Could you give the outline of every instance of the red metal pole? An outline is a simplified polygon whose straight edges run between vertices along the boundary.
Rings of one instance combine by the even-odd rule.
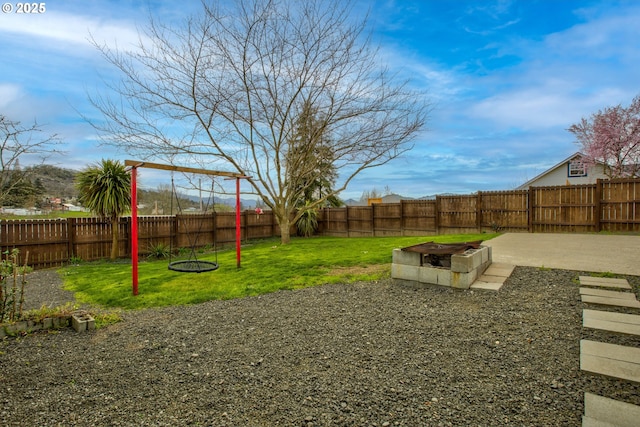
[[[131,236],[132,276],[132,290],[134,296],[138,295],[138,231],[137,208],[137,176],[136,167],[132,167],[131,172]]]
[[[239,269],[241,266],[241,218],[240,211],[241,207],[240,196],[240,178],[236,178],[236,248],[237,268]]]

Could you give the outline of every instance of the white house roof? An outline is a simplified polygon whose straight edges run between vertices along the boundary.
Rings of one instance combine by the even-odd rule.
[[[575,152],[575,153],[566,158],[550,168],[521,185],[516,188],[518,190],[523,189],[527,189],[532,183],[536,181],[560,167],[563,167],[568,162],[578,156],[584,156],[584,154],[580,152]]]

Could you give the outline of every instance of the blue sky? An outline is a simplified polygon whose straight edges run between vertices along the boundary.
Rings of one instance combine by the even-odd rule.
[[[358,198],[364,190],[389,190],[406,196],[417,197],[441,193],[471,194],[477,191],[512,189],[579,150],[567,128],[572,124],[606,106],[629,103],[640,91],[640,1],[540,0],[499,1],[430,0],[359,0],[358,12],[370,9],[370,24],[382,56],[401,76],[411,76],[415,87],[427,90],[434,107],[426,131],[415,140],[415,149],[387,165],[369,171],[354,180],[342,198]],[[95,130],[80,117],[97,115],[86,96],[103,90],[103,81],[117,78],[87,39],[91,36],[110,45],[128,46],[136,42],[138,29],[147,25],[149,10],[160,20],[177,20],[199,9],[199,1],[59,0],[45,3],[46,11],[40,16],[0,12],[0,114],[30,124],[35,118],[48,133],[57,133],[65,142],[66,155],[50,160],[60,166],[79,169],[104,157],[122,159],[128,156],[99,146]],[[166,177],[148,175],[145,183],[152,187]]]

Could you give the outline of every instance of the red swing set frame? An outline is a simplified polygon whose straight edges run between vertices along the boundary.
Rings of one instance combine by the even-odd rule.
[[[125,166],[131,167],[131,237],[132,277],[132,291],[134,296],[138,295],[138,231],[137,208],[137,169],[141,167],[155,169],[216,176],[223,176],[236,181],[236,254],[237,268],[241,268],[241,220],[240,211],[241,207],[240,200],[240,180],[250,178],[246,175],[231,172],[217,171],[195,168],[177,166],[130,160],[125,160]]]

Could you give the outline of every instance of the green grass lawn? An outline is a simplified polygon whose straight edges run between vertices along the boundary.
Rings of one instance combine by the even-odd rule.
[[[389,277],[392,249],[432,240],[441,243],[492,239],[498,234],[466,234],[420,237],[338,238],[330,237],[294,238],[289,245],[280,245],[279,240],[275,239],[246,243],[242,248],[242,268],[236,269],[235,250],[219,251],[217,257],[220,268],[216,271],[197,274],[175,272],[167,269],[168,260],[140,262],[139,267],[139,296],[132,296],[131,263],[122,262],[99,262],[83,263],[61,269],[65,289],[75,292],[77,301],[107,307],[116,307],[132,309],[173,305],[193,304],[210,300],[237,298],[283,290],[289,290],[330,283],[346,283],[365,280],[376,280]],[[213,261],[215,254],[204,254],[199,259]]]
[[[68,218],[80,218],[91,217],[96,216],[90,212],[68,211],[55,211],[47,214],[31,215],[22,215],[4,214],[0,215],[0,219],[11,220],[22,220],[45,219]]]

